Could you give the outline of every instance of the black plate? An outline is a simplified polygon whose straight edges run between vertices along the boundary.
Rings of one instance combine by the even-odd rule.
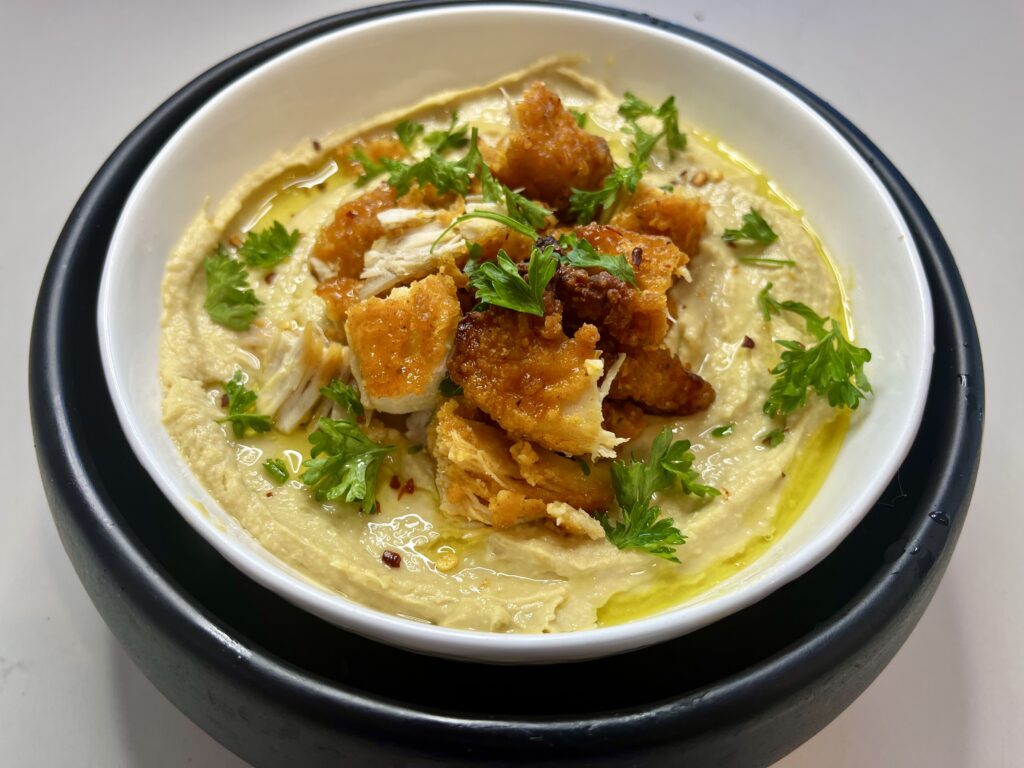
[[[434,5],[420,2],[361,10],[314,22],[244,51],[211,69],[169,99],[122,142],[88,186],[58,240],[42,285],[33,328],[30,365],[32,419],[44,484],[64,546],[97,608],[144,673],[178,707],[229,749],[259,765],[337,765],[340,761],[433,764],[472,762],[621,764],[686,759],[691,765],[754,766],[778,759],[828,723],[870,683],[903,643],[933,594],[964,520],[979,458],[983,416],[982,363],[973,319],[954,261],[933,220],[905,179],[865,136],[820,99],[767,65],[718,41],[649,17],[587,5],[561,4],[640,21],[717,49],[783,85],[825,118],[866,158],[897,201],[921,252],[935,305],[936,357],[922,429],[905,464],[879,503],[841,546],[815,569],[752,607],[688,636],[652,648],[599,661],[546,667],[498,667],[439,660],[400,651],[348,634],[297,609],[249,580],[225,561],[184,522],[138,464],[119,428],[101,372],[95,319],[98,283],[110,236],[128,193],[150,159],[188,116],[222,87],[270,57],[317,35],[373,18]]]

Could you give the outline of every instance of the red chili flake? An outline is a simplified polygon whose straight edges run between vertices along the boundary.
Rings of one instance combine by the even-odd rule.
[[[276,276],[276,272],[268,272],[264,279],[267,284],[272,284]]]
[[[227,393],[223,393],[220,399],[220,403],[221,407],[228,407],[229,403],[229,398]]]
[[[413,494],[415,491],[415,483],[413,478],[409,478],[401,489],[398,494],[398,498],[401,499],[403,495],[408,494]]]
[[[273,492],[271,491],[267,491],[265,496],[269,498],[273,496]]]
[[[737,246],[735,242],[731,241],[726,241],[726,245],[731,248],[735,249]]]
[[[740,345],[744,348],[751,349],[755,347],[755,341],[749,337],[745,335]]]
[[[401,555],[398,553],[391,550],[384,550],[381,557],[384,564],[392,568],[399,568],[401,564]]]
[[[231,235],[228,239],[229,243],[233,246],[237,248],[243,244],[243,240],[240,235],[236,233]]]
[[[401,489],[401,481],[397,475],[392,475],[391,479],[389,484],[392,489],[397,490]]]
[[[641,246],[636,246],[632,251],[631,255],[631,259],[633,266],[640,266],[643,256],[643,250]]]
[[[318,140],[314,139],[312,141],[312,146],[315,151],[319,152],[322,149],[321,144]]]
[[[379,500],[378,499],[375,503],[375,513],[379,514],[381,511],[381,504]]]

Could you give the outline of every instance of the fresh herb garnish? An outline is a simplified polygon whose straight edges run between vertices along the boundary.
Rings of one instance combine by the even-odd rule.
[[[502,185],[504,192],[504,200],[509,216],[514,219],[536,229],[543,228],[552,212],[543,206],[531,200],[520,193]]]
[[[774,284],[769,281],[757,296],[757,304],[765,321],[769,321],[773,316],[777,316],[783,311],[791,312],[800,316],[805,320],[807,331],[817,338],[821,338],[826,334],[825,325],[828,319],[819,315],[805,304],[793,300],[779,301],[769,294]]]
[[[385,173],[396,173],[405,166],[398,161],[385,157],[375,160],[370,158],[360,146],[355,146],[348,160],[357,162],[362,167],[362,174],[354,181],[357,187],[364,186],[377,177]]]
[[[266,269],[276,266],[291,254],[300,238],[299,230],[293,230],[290,234],[280,222],[275,220],[270,227],[258,232],[249,231],[245,240],[238,250],[238,254],[248,266]]]
[[[476,265],[469,272],[469,285],[476,293],[478,307],[495,306],[542,317],[544,313],[543,292],[557,269],[557,262],[552,245],[543,249],[533,248],[529,259],[526,280],[521,276],[517,266],[502,249],[495,260]]]
[[[364,416],[365,412],[358,392],[354,386],[344,383],[337,379],[332,379],[328,386],[320,389],[321,395],[343,406],[349,414],[360,418]]]
[[[262,463],[262,467],[273,482],[277,485],[283,485],[289,478],[289,472],[286,464],[281,458],[272,458]]]
[[[324,501],[343,500],[347,502],[361,502],[361,510],[364,515],[375,511],[377,478],[383,458],[395,447],[379,445],[373,441],[351,420],[321,418],[316,429],[308,438],[312,446],[309,459],[303,462],[304,473],[299,477],[303,483],[314,488],[316,499]]]
[[[623,188],[633,194],[647,167],[647,161],[658,141],[665,138],[671,154],[685,147],[685,135],[679,132],[674,98],[670,97],[660,106],[655,108],[627,92],[626,99],[620,106],[619,111],[627,120],[626,130],[632,133],[634,138],[628,166],[616,166],[597,190],[583,190],[574,188],[571,193],[569,210],[579,223],[587,223],[596,219],[601,211],[611,210]],[[635,119],[646,114],[651,114],[662,120],[663,129],[659,133],[651,134],[640,127]]]
[[[568,111],[570,112],[579,128],[584,128],[587,121],[587,114],[583,111],[570,108]]]
[[[617,254],[603,254],[598,252],[591,243],[568,232],[559,238],[560,249],[558,250],[559,260],[570,265],[583,268],[597,268],[605,270],[617,278],[634,286],[637,285],[635,273],[631,265],[624,256]]]
[[[620,105],[618,111],[626,120],[635,123],[641,116],[652,116],[662,121],[663,133],[671,157],[674,158],[675,151],[683,151],[686,146],[686,135],[679,130],[678,123],[678,112],[673,95],[660,104],[657,108],[629,92],[625,92],[625,100]]]
[[[409,120],[403,120],[396,125],[394,130],[400,141],[407,151],[410,149],[420,135],[424,132],[425,128],[423,124]]]
[[[746,241],[764,245],[772,244],[778,237],[768,224],[755,209],[751,208],[749,212],[742,217],[743,225],[738,229],[726,228],[721,239],[728,242]]]
[[[261,304],[248,282],[248,273],[240,262],[232,257],[222,245],[218,244],[216,252],[205,259],[204,265],[207,283],[206,290],[205,308],[214,322],[237,331],[247,330],[258,313],[257,307]]]
[[[466,134],[468,129],[466,125],[456,127],[458,116],[457,112],[453,112],[450,117],[450,123],[447,129],[433,131],[425,136],[424,143],[437,153],[442,153],[450,149],[459,149],[465,146],[469,141]]]
[[[587,461],[581,457],[578,457],[574,459],[579,466],[583,475],[588,477],[591,473],[591,468]]]
[[[717,427],[711,430],[711,435],[716,438],[722,438],[733,434],[735,423],[729,423]]]
[[[651,505],[653,493],[672,487],[678,477],[684,492],[703,497],[720,495],[717,489],[700,483],[698,473],[692,469],[693,456],[688,440],[673,441],[671,429],[665,428],[653,441],[649,460],[644,462],[632,456],[628,462],[619,460],[613,462],[611,468],[613,488],[623,520],[612,524],[607,514],[597,516],[610,541],[621,549],[635,548],[678,563],[674,548],[686,542],[685,538],[668,517],[662,518],[660,508]]]
[[[784,441],[785,437],[785,430],[781,428],[776,428],[766,433],[762,439],[762,443],[770,448],[776,447]]]
[[[439,194],[454,192],[463,196],[467,194],[471,180],[469,171],[459,163],[445,160],[436,150],[423,159],[410,165],[395,163],[388,178],[388,184],[395,189],[399,196],[406,194],[414,181],[424,188],[427,184],[432,184]]]
[[[463,388],[455,383],[447,374],[441,381],[439,385],[439,391],[442,396],[447,397],[455,397],[463,395]]]
[[[265,433],[272,429],[271,419],[268,415],[254,413],[257,399],[257,394],[245,387],[245,377],[239,368],[228,382],[223,382],[224,392],[227,400],[226,405],[228,413],[221,423],[230,422],[236,438],[243,438],[248,430],[258,433]]]
[[[791,300],[779,301],[770,294],[772,283],[767,283],[757,296],[757,303],[764,319],[768,320],[784,311],[793,313],[803,318],[808,332],[817,339],[817,343],[809,347],[798,341],[776,339],[776,343],[784,348],[778,365],[771,370],[776,379],[769,391],[769,396],[763,407],[763,413],[773,417],[792,413],[805,405],[809,389],[826,398],[831,406],[855,409],[871,389],[870,383],[863,370],[863,365],[871,360],[871,351],[852,344],[843,335],[838,324],[834,318],[820,316],[805,304]]]

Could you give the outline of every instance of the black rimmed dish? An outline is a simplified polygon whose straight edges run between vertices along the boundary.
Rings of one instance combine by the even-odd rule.
[[[194,81],[155,112],[117,149],[87,189],[62,233],[44,280],[33,333],[31,365],[33,418],[44,481],[65,546],[100,611],[143,670],[180,708],[230,748],[256,763],[334,764],[340,757],[449,762],[456,760],[626,762],[658,757],[741,765],[761,764],[780,756],[827,723],[867,685],[901,645],[935,589],[963,520],[977,464],[982,418],[982,371],[973,322],[953,260],[926,209],[895,169],[859,132],[821,101],[765,65],[715,41],[646,17],[595,8],[594,13],[619,14],[701,42],[773,79],[822,115],[871,165],[901,209],[924,262],[935,308],[936,355],[923,427],[906,462],[882,499],[849,538],[818,567],[759,603],[694,634],[639,652],[593,662],[534,669],[490,667],[420,657],[357,638],[301,612],[236,572],[185,524],[138,465],[117,424],[99,366],[94,322],[97,286],[107,244],[128,193],[153,155],[184,120],[224,86],[270,57],[326,32],[430,4],[415,3],[357,11],[310,24],[235,56]]]

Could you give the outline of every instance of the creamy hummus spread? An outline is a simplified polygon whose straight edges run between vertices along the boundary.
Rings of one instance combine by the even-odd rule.
[[[216,501],[267,549],[303,576],[352,600],[386,612],[444,626],[499,632],[574,631],[631,615],[604,609],[661,589],[661,608],[712,585],[723,564],[748,562],[757,545],[780,533],[780,508],[801,477],[787,476],[811,439],[842,440],[842,414],[812,392],[804,406],[778,419],[762,410],[782,352],[775,340],[815,341],[801,315],[783,311],[766,320],[757,300],[770,281],[772,296],[804,303],[820,314],[845,319],[838,280],[807,224],[760,176],[692,127],[684,148],[656,143],[634,194],[626,187],[595,212],[596,222],[573,221],[571,189],[598,190],[613,168],[628,168],[639,137],[632,124],[656,136],[661,115],[622,116],[622,98],[554,61],[479,88],[441,95],[328,138],[312,139],[250,174],[211,211],[200,210],[171,254],[164,279],[160,372],[164,423],[187,463]],[[533,229],[557,238],[568,232],[632,265],[636,285],[563,263],[546,288],[543,316],[486,305],[469,274],[502,248],[525,281],[533,240],[487,215],[458,219],[469,211],[510,215],[508,200],[486,200],[477,173],[464,194],[442,194],[414,183],[400,194],[388,185],[390,171],[437,154],[453,163],[468,154],[473,129],[494,178],[552,214]],[[685,494],[678,484],[657,491],[652,502],[686,540],[672,548],[678,561],[613,544],[604,527],[622,519],[610,470],[613,461],[647,457],[654,437],[665,428],[690,443],[696,477],[718,495]],[[348,419],[370,443],[388,448],[362,496],[332,498],[310,481],[311,437],[322,419]],[[244,267],[250,322],[211,317],[211,254]],[[242,260],[246,239],[282,226],[287,256],[266,268]],[[722,233],[742,227],[753,210],[776,237],[769,242],[727,242]],[[323,395],[334,382],[359,402]],[[237,403],[240,412],[266,419],[224,421]],[[549,147],[528,131],[555,131]],[[235,398],[242,389],[255,395],[252,404]]]

